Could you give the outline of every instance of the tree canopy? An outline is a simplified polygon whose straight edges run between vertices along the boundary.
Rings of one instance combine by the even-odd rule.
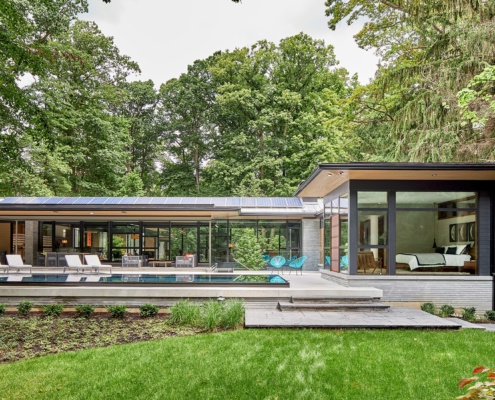
[[[381,60],[375,78],[365,86],[338,64],[333,47],[302,32],[274,43],[262,39],[248,47],[225,50],[193,62],[184,73],[157,88],[153,82],[134,80],[140,66],[120,51],[111,38],[104,35],[95,23],[78,19],[88,8],[87,0],[6,0],[0,3],[0,151],[0,195],[71,195],[228,196],[289,196],[318,163],[354,161],[471,161],[494,160],[495,94],[495,0],[326,0],[326,12],[330,29],[336,30],[341,22],[366,22],[355,38],[360,47],[377,52]]]

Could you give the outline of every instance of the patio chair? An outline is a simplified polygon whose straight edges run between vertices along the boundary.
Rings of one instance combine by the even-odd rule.
[[[325,256],[325,264],[329,266],[331,266],[331,257],[329,256]]]
[[[103,268],[108,268],[109,270],[109,274],[113,273],[112,272],[112,266],[110,265],[105,265],[101,264],[99,257],[95,254],[85,254],[84,257],[87,264],[93,267],[98,269],[98,272],[100,272],[102,267]]]
[[[67,265],[63,267],[64,274],[66,270],[73,270],[75,269],[79,274],[81,270],[83,273],[85,268],[89,268],[91,273],[93,269],[92,266],[82,264],[81,259],[78,254],[67,254],[66,253],[65,258]]]
[[[7,268],[7,272],[10,272],[11,269],[16,270],[17,270],[18,273],[21,272],[21,269],[28,269],[30,274],[31,274],[32,270],[32,265],[24,264],[24,263],[20,255],[16,254],[7,254],[6,257],[8,266]]]
[[[342,256],[340,260],[340,270],[348,270],[349,261],[348,260],[348,256]]]
[[[277,269],[283,273],[283,269],[282,269],[286,261],[284,257],[282,256],[275,256],[270,260],[270,264],[272,267],[272,272],[274,272],[276,268]]]
[[[289,275],[294,268],[295,271],[297,276],[297,271],[300,270],[302,276],[302,269],[303,265],[307,258],[306,256],[302,256],[302,257],[296,259],[289,264]]]
[[[292,256],[289,260],[288,258],[284,264],[284,266],[288,267],[289,266],[291,262],[295,261],[297,258],[296,256]]]

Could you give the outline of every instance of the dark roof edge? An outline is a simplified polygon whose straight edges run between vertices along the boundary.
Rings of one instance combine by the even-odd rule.
[[[353,163],[327,163],[319,164],[313,171],[307,179],[301,182],[295,194],[296,197],[314,180],[321,170],[335,169],[348,170],[361,170],[365,169],[370,170],[438,170],[466,170],[468,171],[495,170],[495,162],[485,163],[434,163],[398,162],[393,163],[383,162],[355,162]]]

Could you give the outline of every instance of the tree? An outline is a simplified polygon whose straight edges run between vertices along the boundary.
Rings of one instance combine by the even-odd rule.
[[[472,124],[462,124],[456,93],[466,87],[472,78],[483,70],[487,63],[493,66],[495,59],[495,50],[492,45],[495,38],[492,20],[495,14],[495,5],[493,1],[446,0],[374,1],[356,0],[350,1],[326,0],[330,28],[335,30],[338,23],[346,18],[349,24],[362,17],[368,20],[361,31],[356,35],[356,42],[363,48],[376,50],[381,59],[381,64],[373,83],[363,90],[355,98],[362,108],[356,121],[360,125],[370,126],[380,119],[380,132],[390,131],[389,143],[383,148],[393,147],[393,159],[404,161],[451,161],[478,160],[480,156],[491,158],[491,149],[485,145],[486,136],[494,132],[486,132],[482,139],[472,128]],[[380,133],[381,140],[386,138]]]
[[[82,195],[108,195],[118,193],[128,163],[130,138],[127,131],[128,121],[124,118],[111,112],[122,97],[122,92],[119,87],[131,73],[139,69],[128,57],[121,55],[111,39],[102,35],[94,23],[78,20],[70,29],[67,35],[58,39],[59,47],[69,46],[77,57],[60,62],[58,70],[52,72],[49,76],[43,77],[28,88],[39,109],[33,126],[25,131],[32,138],[35,146],[45,147],[57,155],[59,162],[65,164],[66,173],[60,176],[58,180],[66,180],[66,184],[55,187],[49,181],[45,182],[55,195],[77,194]],[[32,165],[42,176],[46,173],[43,165]],[[31,164],[36,160],[28,159]]]
[[[217,191],[224,195],[248,193],[252,195],[279,196],[292,194],[303,176],[309,174],[316,163],[335,160],[343,161],[347,158],[346,146],[348,142],[345,134],[346,128],[341,117],[340,100],[348,94],[347,87],[348,79],[346,70],[333,67],[337,64],[331,47],[302,33],[282,40],[278,46],[265,41],[258,42],[250,49],[245,48],[219,54],[211,68],[212,78],[217,87],[216,123],[219,132],[213,143],[213,162],[207,165],[204,172]],[[218,188],[218,182],[222,182],[222,187]]]
[[[250,269],[254,270],[258,270],[262,268],[266,265],[266,261],[263,258],[263,252],[260,244],[258,242],[254,230],[245,229],[242,235],[238,236],[237,240],[234,244],[233,253],[234,258],[240,263]]]
[[[160,105],[158,111],[162,133],[162,138],[166,151],[162,174],[165,193],[172,193],[176,195],[196,195],[202,192],[201,180],[203,167],[210,155],[210,143],[215,132],[211,114],[214,101],[214,92],[210,76],[209,65],[214,57],[208,59],[195,61],[193,65],[188,67],[188,72],[183,74],[177,79],[173,79],[160,87]]]
[[[116,103],[111,113],[126,121],[127,130],[129,138],[128,147],[129,158],[126,167],[126,175],[124,179],[127,183],[132,182],[131,188],[139,181],[139,192],[152,194],[156,186],[159,182],[159,178],[156,164],[162,151],[159,128],[157,124],[156,109],[158,101],[158,94],[152,81],[145,81],[123,82],[118,85],[117,90],[119,94],[118,105]]]

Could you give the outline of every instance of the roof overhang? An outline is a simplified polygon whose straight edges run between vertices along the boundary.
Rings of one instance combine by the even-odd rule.
[[[377,163],[349,163],[345,164],[321,164],[299,187],[295,195],[302,197],[323,197],[350,180],[410,180],[447,181],[454,180],[473,181],[495,181],[495,163]]]

